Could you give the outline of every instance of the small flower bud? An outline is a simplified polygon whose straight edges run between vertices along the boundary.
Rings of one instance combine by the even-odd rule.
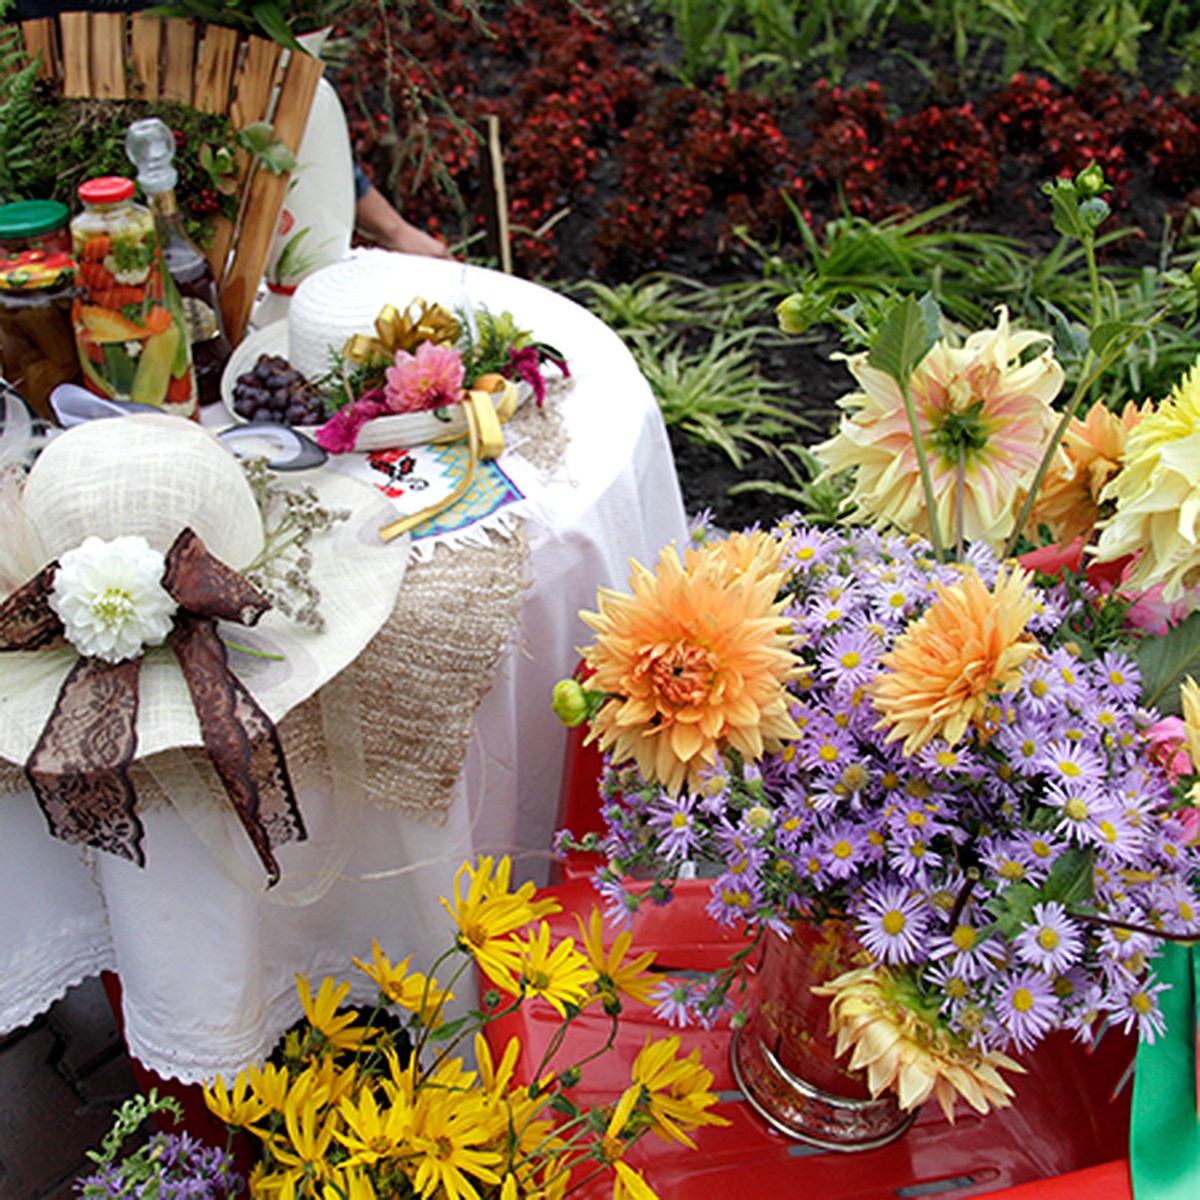
[[[780,329],[787,334],[799,334],[805,332],[812,324],[811,306],[803,295],[796,293],[782,300],[776,308],[776,313]]]
[[[584,688],[575,679],[562,679],[555,685],[552,695],[552,709],[562,723],[569,727],[575,727],[583,724],[587,719],[589,706]]]

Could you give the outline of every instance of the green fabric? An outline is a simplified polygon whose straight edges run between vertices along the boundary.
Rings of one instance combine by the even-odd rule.
[[[1200,993],[1200,947],[1169,943],[1155,965],[1159,978],[1173,986],[1159,996],[1168,1031],[1151,1045],[1143,1042],[1138,1047],[1131,1122],[1131,1170],[1135,1200],[1196,1200],[1200,1195],[1200,1121],[1197,1110],[1196,1000]]]

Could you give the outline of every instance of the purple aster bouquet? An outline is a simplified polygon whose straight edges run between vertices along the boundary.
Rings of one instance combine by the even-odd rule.
[[[144,1197],[156,1200],[232,1200],[247,1194],[245,1180],[234,1170],[232,1159],[223,1149],[200,1143],[187,1133],[156,1132],[124,1155],[121,1150],[153,1114],[170,1112],[177,1121],[182,1119],[182,1107],[171,1097],[159,1097],[154,1089],[146,1096],[137,1096],[127,1101],[114,1113],[114,1123],[100,1150],[86,1152],[96,1169],[76,1182],[75,1193],[84,1200],[116,1200],[121,1197]]]
[[[811,990],[826,999],[839,1055],[853,1047],[850,1068],[866,1068],[872,1095],[891,1088],[906,1109],[935,1094],[949,1116],[958,1094],[982,1112],[1011,1094],[997,1070],[1059,1028],[1088,1037],[1114,1025],[1152,1042],[1165,1030],[1160,999],[1175,958],[1162,945],[1200,939],[1197,842],[1200,747],[1200,661],[1200,539],[1196,449],[1200,435],[1200,363],[1163,402],[1112,412],[1099,401],[1080,419],[1081,401],[1141,330],[1114,320],[1093,330],[1070,398],[1053,408],[1066,377],[1046,333],[1017,330],[1001,307],[996,328],[943,337],[933,300],[907,297],[892,308],[869,351],[845,359],[857,389],[843,398],[837,432],[814,451],[828,478],[847,475],[846,510],[832,528],[807,527],[798,515],[775,527],[663,553],[654,572],[635,563],[630,595],[601,590],[598,612],[581,614],[597,635],[584,653],[589,679],[559,686],[555,706],[610,754],[602,786],[607,833],[578,843],[608,856],[598,880],[618,912],[698,872],[712,875],[710,914],[771,940],[792,938],[799,922],[843,930],[850,947],[833,976]],[[1107,215],[1102,173],[1092,168],[1047,186],[1059,232],[1078,238],[1093,267],[1096,229]],[[661,1011],[677,1019],[710,1019],[726,1005],[741,959],[717,980],[666,986]],[[1078,563],[1110,573],[1106,591],[1071,572],[1039,584],[1012,554],[1048,533]],[[1165,636],[1136,643],[1131,611],[1149,600],[1159,605]],[[1107,315],[1097,290],[1094,319]]]
[[[1007,1103],[1008,1088],[994,1071],[1057,1028],[1091,1035],[1107,1023],[1153,1040],[1163,1029],[1154,959],[1163,939],[1200,937],[1195,816],[1176,762],[1183,740],[1200,737],[1200,700],[1165,750],[1158,713],[1143,704],[1140,666],[1114,642],[1104,599],[1085,584],[1035,586],[1032,574],[977,545],[956,562],[940,563],[923,539],[859,529],[818,529],[791,518],[775,528],[689,550],[684,565],[665,551],[656,575],[635,574],[633,597],[601,592],[601,612],[584,615],[598,636],[584,655],[593,672],[584,691],[595,735],[611,753],[603,784],[606,835],[582,841],[608,856],[599,883],[619,912],[648,894],[628,880],[653,878],[652,896],[699,870],[712,877],[708,911],[718,920],[787,936],[796,922],[843,921],[859,954],[854,966],[825,987],[841,1048],[871,1044],[885,1025],[894,1050],[872,1065],[873,1080],[917,1104],[934,1090],[949,1112],[957,1090],[978,1107]],[[722,582],[730,590],[757,588],[771,636],[790,648],[790,666],[770,676],[787,700],[785,715],[754,689],[769,647],[714,643],[706,626]],[[662,991],[662,1011],[680,1020],[711,1019],[727,1002],[733,969],[720,981],[672,982]],[[920,1088],[902,1079],[919,1045]],[[739,626],[752,638],[758,617],[745,612]]]

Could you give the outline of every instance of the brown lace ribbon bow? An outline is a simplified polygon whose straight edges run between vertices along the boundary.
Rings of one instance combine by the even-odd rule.
[[[242,576],[212,555],[192,529],[183,529],[168,552],[162,585],[179,606],[168,641],[178,660],[199,720],[205,749],[273,885],[280,878],[274,847],[306,836],[275,725],[230,668],[216,626],[218,618],[252,626],[272,604]],[[113,664],[97,658],[81,656],[68,674],[25,769],[53,836],[112,852],[144,866],[143,834],[128,768],[136,755],[140,657]],[[55,561],[0,604],[0,650],[58,649],[68,644],[63,627],[48,601],[58,565]]]

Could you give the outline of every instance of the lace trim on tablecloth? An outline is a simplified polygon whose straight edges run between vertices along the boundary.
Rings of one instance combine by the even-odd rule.
[[[36,948],[15,961],[4,963],[7,1002],[0,1010],[0,1036],[26,1026],[64,996],[68,990],[106,970],[115,969],[115,955],[106,936],[88,924],[79,928],[62,929],[53,937],[39,942]]]

